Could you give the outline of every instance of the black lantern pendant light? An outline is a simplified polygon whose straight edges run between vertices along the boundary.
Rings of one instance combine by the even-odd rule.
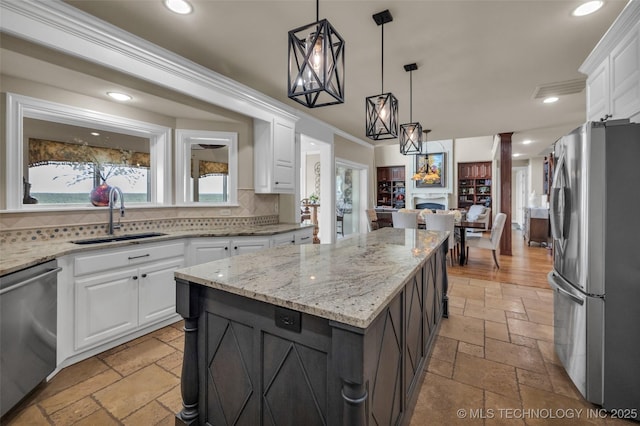
[[[288,97],[301,104],[311,108],[344,103],[344,54],[345,42],[329,22],[325,19],[319,21],[319,0],[316,0],[316,22],[290,31],[288,35],[288,55],[289,59],[288,82]]]
[[[377,25],[382,26],[382,94],[371,96],[366,98],[366,136],[371,139],[376,140],[392,139],[397,137],[398,133],[397,116],[398,118],[398,102],[395,96],[391,93],[384,93],[384,24],[393,21],[393,19],[388,9],[372,16]]]
[[[402,124],[400,127],[400,135],[399,139],[400,145],[400,152],[405,155],[420,155],[424,153],[422,141],[422,125],[418,122],[413,122],[412,117],[412,72],[418,68],[416,63],[404,65],[405,71],[409,72],[410,76],[410,122],[406,124]]]

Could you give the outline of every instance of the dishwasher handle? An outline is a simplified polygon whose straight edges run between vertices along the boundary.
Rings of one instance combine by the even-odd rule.
[[[35,281],[50,275],[58,272],[62,270],[61,266],[56,268],[49,270],[37,275],[20,282],[16,284],[0,290],[0,295],[4,294],[11,291],[29,284]]]

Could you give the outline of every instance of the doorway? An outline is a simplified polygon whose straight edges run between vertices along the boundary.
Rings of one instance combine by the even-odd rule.
[[[336,159],[335,173],[336,209],[336,235],[338,239],[362,232],[367,229],[366,216],[364,212],[367,197],[368,167],[362,164],[356,163],[341,159]]]

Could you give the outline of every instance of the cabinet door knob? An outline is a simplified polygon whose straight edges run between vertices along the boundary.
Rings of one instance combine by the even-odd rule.
[[[225,250],[228,250],[228,247],[224,247]]]
[[[146,278],[147,276],[147,275],[145,272],[143,275],[142,273],[142,278]]]
[[[235,245],[234,250],[237,250],[239,248],[236,246]]]
[[[138,278],[138,276],[133,276],[132,278],[133,280],[137,280]]]

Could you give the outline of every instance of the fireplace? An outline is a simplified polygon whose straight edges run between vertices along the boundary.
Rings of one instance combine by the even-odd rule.
[[[413,196],[413,204],[415,209],[422,209],[427,208],[433,210],[448,210],[448,194],[444,193],[436,193],[432,194],[422,194],[419,196]]]
[[[417,203],[415,207],[417,209],[421,210],[425,209],[438,210],[444,210],[445,208],[446,207],[442,204],[429,202],[425,202],[421,203]]]

